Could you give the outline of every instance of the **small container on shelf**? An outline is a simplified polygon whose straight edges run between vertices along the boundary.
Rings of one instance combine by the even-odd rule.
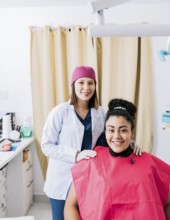
[[[26,118],[23,123],[20,130],[21,136],[22,138],[31,137],[32,135],[32,130],[27,118]]]

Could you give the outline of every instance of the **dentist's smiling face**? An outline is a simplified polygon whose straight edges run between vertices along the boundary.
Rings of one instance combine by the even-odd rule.
[[[106,129],[105,134],[106,132],[106,138],[109,145],[112,150],[116,153],[120,153],[127,149],[130,143],[131,139],[133,135],[133,132],[131,128],[131,123],[121,116],[110,116],[107,121],[106,124]]]
[[[77,96],[78,99],[82,101],[89,101],[92,97],[94,95],[95,89],[95,83],[93,79],[89,78],[81,78],[75,81],[75,92]]]

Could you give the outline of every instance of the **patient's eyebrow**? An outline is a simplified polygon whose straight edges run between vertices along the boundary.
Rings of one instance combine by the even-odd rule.
[[[127,126],[125,125],[118,127],[119,129],[123,128],[127,128]],[[112,125],[108,125],[105,127],[109,127],[114,128],[116,127]]]

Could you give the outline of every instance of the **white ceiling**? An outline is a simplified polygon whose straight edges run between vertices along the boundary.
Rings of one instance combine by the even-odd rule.
[[[6,7],[37,7],[54,6],[86,6],[89,0],[0,0],[0,6],[1,8]],[[125,4],[153,4],[157,3],[166,4],[166,3],[170,4],[170,0],[132,0],[128,3]]]

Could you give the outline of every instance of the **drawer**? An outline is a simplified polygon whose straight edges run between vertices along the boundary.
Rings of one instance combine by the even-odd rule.
[[[27,161],[23,162],[23,171],[26,172],[27,172],[32,169],[33,164],[32,163],[30,160],[25,160]]]
[[[7,199],[7,195],[6,190],[5,188],[1,188],[0,193],[0,203],[6,203]]]
[[[4,177],[1,177],[0,182],[0,188],[4,186],[5,185],[6,177],[2,176]]]
[[[6,167],[5,167],[1,169],[0,170],[0,180],[2,177],[6,177]]]
[[[7,208],[6,203],[2,202],[4,203],[0,203],[0,217],[6,217]]]

